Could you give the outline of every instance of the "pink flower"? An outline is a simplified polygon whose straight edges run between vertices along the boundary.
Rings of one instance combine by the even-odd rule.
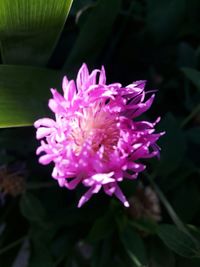
[[[100,70],[96,69],[89,73],[87,65],[83,64],[77,76],[76,84],[74,80],[69,81],[65,76],[63,80],[63,96],[56,89],[51,89],[53,98],[49,100],[49,107],[55,114],[55,119],[45,118],[37,120],[34,125],[37,129],[37,139],[42,139],[41,144],[37,150],[37,154],[43,153],[39,159],[40,163],[45,165],[53,162],[55,166],[52,173],[52,177],[57,180],[60,186],[70,189],[74,189],[80,182],[89,189],[81,198],[77,206],[80,207],[102,188],[107,195],[115,195],[127,208],[129,204],[118,184],[125,179],[133,180],[137,178],[138,173],[145,169],[145,165],[139,161],[143,158],[150,158],[159,155],[159,148],[155,143],[163,133],[155,133],[154,125],[159,121],[159,118],[153,123],[146,121],[137,121],[134,119],[149,109],[154,99],[154,93],[145,101],[145,81],[137,81],[123,88],[120,83],[106,84],[106,76],[104,67]]]

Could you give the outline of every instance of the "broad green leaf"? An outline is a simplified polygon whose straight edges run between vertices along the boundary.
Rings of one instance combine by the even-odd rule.
[[[147,28],[150,33],[156,42],[161,43],[159,42],[168,41],[170,37],[171,38],[175,36],[177,34],[184,17],[184,15],[186,11],[186,1],[184,0],[165,0],[161,1],[157,0],[148,0],[147,3]]]
[[[128,226],[120,233],[120,237],[124,247],[129,256],[134,264],[138,267],[142,267],[147,264],[146,253],[143,241],[137,233],[129,226]]]
[[[185,137],[179,125],[174,116],[170,113],[168,113],[162,120],[158,128],[162,130],[162,131],[166,131],[166,134],[160,139],[159,143],[162,149],[161,152],[161,156],[160,160],[156,162],[156,170],[159,175],[166,176],[173,172],[175,170],[179,167],[185,154],[186,150],[186,146]]]
[[[195,259],[197,258],[193,259],[188,259],[180,257],[181,258],[178,258],[177,262],[176,267],[199,267],[200,265],[200,259]]]
[[[198,215],[200,208],[200,191],[195,181],[190,179],[191,180],[186,181],[180,185],[179,184],[178,191],[176,188],[176,191],[172,192],[171,201],[173,206],[177,213],[184,222],[190,222]]]
[[[104,46],[109,37],[109,35],[112,29],[112,26],[120,10],[121,0],[99,0],[96,6],[92,9],[90,14],[89,14],[88,18],[81,28],[79,34],[71,52],[65,64],[64,68],[76,67],[85,62],[89,63],[96,59]]]
[[[192,46],[185,42],[181,42],[178,46],[178,52],[177,57],[178,55],[177,63],[179,67],[184,67],[195,68],[195,67],[197,64],[197,57],[195,52],[196,52],[194,48]]]
[[[57,234],[53,241],[52,243],[51,241],[51,246],[52,254],[58,259],[63,259],[68,258],[70,257],[73,250],[74,243],[71,239],[71,235],[72,237],[74,235],[73,231],[66,231],[66,232],[64,235],[63,233]],[[84,242],[79,242],[77,246],[79,245],[80,247],[82,244],[84,248],[85,244]]]
[[[175,267],[175,258],[173,254],[163,243],[159,238],[155,237],[149,240],[151,241],[147,243],[147,249],[149,256],[149,262],[150,266],[157,267]]]
[[[200,72],[194,69],[190,68],[183,68],[181,69],[187,78],[200,90]]]
[[[193,127],[195,128],[191,128],[186,131],[186,136],[191,142],[195,144],[200,145],[200,127]]]
[[[43,266],[52,266],[53,263],[52,258],[52,254],[51,249],[53,241],[52,241],[57,231],[56,227],[53,226],[50,221],[44,223],[46,224],[38,224],[40,223],[31,224],[30,231],[29,229],[29,234],[31,241],[32,246],[30,263],[32,264],[29,266],[34,266],[36,267],[37,265],[42,267]]]
[[[175,252],[179,255],[185,257],[193,257],[197,256],[198,252],[198,250],[195,242],[185,233],[181,231],[176,227],[172,225],[168,225],[166,224],[164,225],[160,225],[158,229],[158,235],[168,248]]]
[[[20,208],[21,212],[25,218],[26,217],[29,221],[34,222],[39,222],[44,221],[45,217],[45,211],[41,203],[38,198],[37,198],[33,195],[31,193],[27,193],[23,195],[20,202]]]
[[[136,230],[149,234],[155,234],[157,229],[158,225],[156,222],[149,218],[140,218],[142,219],[132,220],[131,219],[130,223]]]
[[[91,261],[91,266],[94,267],[108,267],[110,266],[110,262],[112,258],[111,254],[112,250],[112,239],[110,238],[106,238],[100,242],[96,245],[94,246],[94,250]]]
[[[6,227],[6,224],[5,223],[1,223],[0,226],[0,237],[4,231]]]
[[[33,242],[33,248],[31,252],[32,252],[29,263],[29,267],[53,267],[55,266],[53,262],[52,256],[49,249],[48,249],[46,244],[41,242],[39,239],[37,242]]]
[[[0,40],[2,57],[4,64],[22,64],[42,66],[46,65],[50,57],[62,30],[73,0],[0,0]]]
[[[194,225],[187,225],[188,229],[193,236],[194,236],[197,241],[198,239],[199,245],[200,243],[200,227],[199,226],[197,227]]]
[[[79,13],[83,13],[81,12],[89,7],[87,6],[90,6],[94,4],[95,4],[94,0],[75,0],[73,3],[72,8],[71,6],[70,14],[74,15],[72,16],[78,16],[78,18],[81,14]]]
[[[110,216],[109,212],[102,217],[96,220],[89,233],[88,239],[91,241],[97,241],[105,238],[109,236],[113,231],[115,226],[114,227],[112,220],[114,219]]]
[[[50,96],[50,88],[56,87],[61,83],[61,79],[62,75],[58,72],[46,69],[39,68],[18,66],[0,65],[0,128],[23,126],[27,126],[31,125],[34,121],[47,113],[47,109],[48,99]]]
[[[171,191],[175,190],[174,191],[176,195],[176,191],[177,187],[182,185],[189,176],[197,170],[197,168],[193,162],[187,157],[185,157],[178,168],[175,171],[165,178],[165,182],[163,183],[165,192]],[[173,176],[173,180],[172,178]]]

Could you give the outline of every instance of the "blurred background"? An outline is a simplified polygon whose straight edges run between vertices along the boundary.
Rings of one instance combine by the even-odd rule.
[[[0,267],[104,267],[108,266],[125,267],[200,267],[200,261],[200,116],[200,0],[73,0],[1,0],[0,5],[0,48],[1,54],[0,79]],[[46,115],[52,116],[47,109],[47,103],[50,96],[49,88],[54,87],[61,91],[62,76],[66,75],[71,78],[75,78],[78,70],[84,61],[91,69],[105,65],[108,83],[117,82],[127,85],[136,80],[147,80],[147,89],[157,89],[155,102],[145,117],[153,121],[159,116],[163,117],[156,131],[167,131],[158,143],[162,148],[160,160],[155,159],[147,161],[147,170],[134,182],[122,182],[122,189],[132,205],[127,210],[116,200],[106,196],[103,192],[94,196],[81,210],[76,207],[79,198],[84,191],[80,186],[75,192],[60,188],[51,177],[52,166],[40,166],[35,153],[38,143],[35,139],[35,130],[31,125],[37,119]]]

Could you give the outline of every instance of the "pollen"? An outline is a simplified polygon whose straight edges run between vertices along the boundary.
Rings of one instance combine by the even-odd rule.
[[[78,155],[82,149],[83,145],[86,141],[90,141],[91,145],[91,152],[96,153],[102,147],[104,151],[103,156],[105,159],[109,159],[109,154],[113,151],[117,144],[119,139],[118,117],[115,116],[108,113],[100,106],[98,110],[96,106],[88,108],[83,109],[80,116],[72,119],[70,123],[71,127],[71,131],[67,139],[69,140],[70,144],[73,148],[75,153]]]

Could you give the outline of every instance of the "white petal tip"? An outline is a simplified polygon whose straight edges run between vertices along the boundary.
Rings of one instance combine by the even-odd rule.
[[[123,203],[126,208],[130,207],[129,203],[130,202],[126,201]]]

